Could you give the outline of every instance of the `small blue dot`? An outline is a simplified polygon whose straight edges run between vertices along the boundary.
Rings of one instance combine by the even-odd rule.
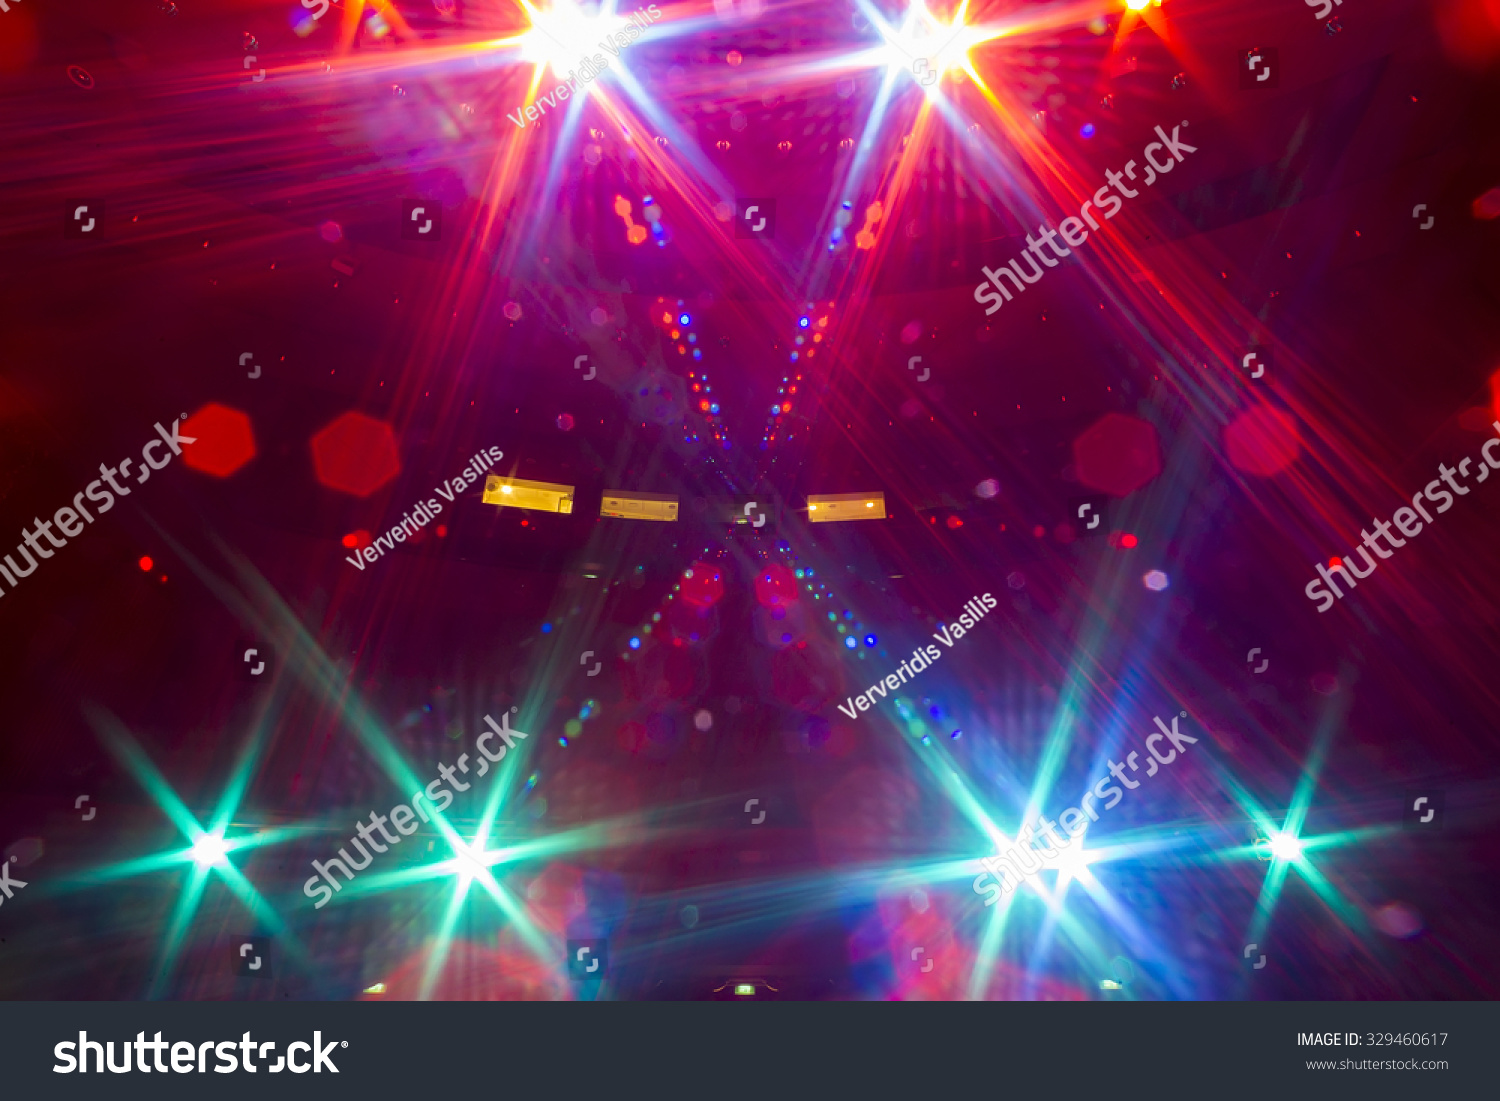
[[[799,359],[799,353],[793,351],[790,356],[790,360],[794,362]]]
[[[543,623],[541,626],[541,633],[546,634],[551,633],[553,628],[551,623]]]
[[[714,415],[719,415],[721,408],[718,403],[712,403],[710,406],[710,413]]]
[[[955,729],[950,736],[951,739],[956,740],[962,736],[962,729]]]
[[[808,328],[810,324],[809,317],[804,316],[799,319],[798,323],[800,328]]]
[[[641,641],[639,637],[631,637],[628,643],[629,647],[633,650],[640,649]]]
[[[1092,123],[1086,123],[1081,127],[1080,132],[1081,136],[1086,139],[1090,139],[1094,136],[1095,128]]]
[[[682,313],[679,318],[679,323],[684,326],[691,324],[691,317],[686,313]]]
[[[854,649],[857,647],[857,640],[851,636],[845,638],[845,644],[847,648]]]
[[[939,707],[935,705],[930,708],[930,713],[933,718],[939,718],[941,713]]]
[[[867,647],[873,648],[877,643],[877,637],[873,634],[866,635],[864,640]]]
[[[693,351],[692,356],[695,360],[701,360],[702,356],[701,350],[695,348]]]
[[[782,643],[790,643],[792,639],[792,635],[789,633],[784,633],[781,637]]]
[[[569,744],[566,736],[560,736],[558,741],[561,746],[565,747]]]

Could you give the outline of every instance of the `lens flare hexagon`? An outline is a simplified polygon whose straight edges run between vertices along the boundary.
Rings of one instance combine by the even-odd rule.
[[[1152,481],[1162,471],[1159,441],[1155,427],[1138,418],[1118,413],[1108,413],[1074,440],[1072,449],[1077,477],[1082,484],[1123,498]]]
[[[185,464],[191,468],[218,478],[228,478],[257,455],[250,419],[244,412],[210,401],[183,422],[179,430],[181,437],[195,441],[183,444],[182,457]]]
[[[313,436],[311,446],[318,481],[326,487],[358,497],[367,497],[396,477],[401,468],[394,432],[389,423],[352,411],[341,415]]]

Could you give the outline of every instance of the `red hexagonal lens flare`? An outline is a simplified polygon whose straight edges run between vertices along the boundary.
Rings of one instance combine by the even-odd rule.
[[[1263,406],[1242,414],[1226,426],[1224,440],[1229,461],[1237,468],[1247,473],[1262,476],[1270,476],[1285,470],[1297,460],[1301,451],[1300,437],[1295,420],[1286,412]]]
[[[352,411],[341,415],[313,436],[311,444],[317,480],[326,487],[358,497],[366,497],[394,479],[401,468],[394,432],[389,423]]]
[[[225,478],[235,473],[257,454],[250,420],[244,412],[211,401],[203,406],[182,423],[179,431],[180,437],[194,439],[194,443],[182,443],[182,456],[184,463],[191,468],[218,478]]]
[[[1073,441],[1074,465],[1081,484],[1122,498],[1147,484],[1161,473],[1159,438],[1154,427],[1141,419],[1118,413],[1108,413]]]
[[[795,602],[798,596],[796,579],[791,569],[775,563],[761,566],[755,577],[754,586],[757,601],[763,606],[769,608],[783,608]]]
[[[695,561],[691,567],[684,571],[680,585],[680,595],[689,604],[698,608],[709,608],[721,599],[725,590],[722,572],[719,568],[701,561]]]

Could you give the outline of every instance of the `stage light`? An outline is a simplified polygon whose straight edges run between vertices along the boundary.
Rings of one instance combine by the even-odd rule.
[[[852,635],[844,639],[846,647],[852,650],[857,647],[857,641]]]
[[[734,993],[739,996],[754,996],[755,992],[755,988],[753,984],[747,983],[735,984]]]
[[[603,497],[600,510],[600,517],[628,518],[655,521],[673,522],[678,519],[679,502],[677,496],[634,492],[608,492]]]
[[[227,859],[227,849],[221,833],[205,833],[196,840],[191,849],[192,859],[200,866],[205,868],[226,863]]]
[[[1129,10],[1136,11],[1140,11],[1150,5],[1150,0],[1126,0],[1126,5]]]
[[[590,14],[569,0],[556,0],[547,10],[540,10],[526,0],[521,2],[533,26],[519,38],[522,58],[541,66],[548,66],[556,78],[563,80],[584,71],[593,71],[592,63],[585,65],[598,48],[597,43],[608,38],[611,33],[622,30],[628,21],[620,15],[604,17]],[[587,91],[588,82],[580,82],[574,95]]]
[[[830,522],[850,520],[867,520],[886,519],[883,492],[861,494],[812,494],[808,496],[810,522]]]
[[[1302,844],[1296,836],[1288,832],[1272,832],[1269,838],[1269,847],[1272,854],[1275,858],[1285,861],[1296,861],[1302,856]]]
[[[455,849],[455,856],[451,864],[463,883],[467,884],[471,880],[488,874],[488,864],[485,860],[483,852],[462,844],[456,844]]]
[[[487,479],[481,503],[539,511],[570,514],[573,506],[574,486],[507,478],[491,475]]]
[[[962,0],[950,23],[944,24],[929,12],[923,0],[913,0],[898,28],[877,19],[876,24],[886,41],[884,54],[888,68],[905,71],[930,94],[935,94],[941,76],[952,70],[964,70],[968,65],[968,52],[970,48],[996,36],[997,32],[986,32],[964,25],[969,0]]]

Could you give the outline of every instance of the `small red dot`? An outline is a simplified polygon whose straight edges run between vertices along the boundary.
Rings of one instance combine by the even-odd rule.
[[[166,574],[162,574],[160,577],[160,582],[164,584],[167,582],[168,578]]]
[[[148,556],[143,556],[138,563],[140,569],[144,572],[148,572],[152,570],[154,564],[152,559]]]
[[[1046,532],[1045,526],[1038,525],[1033,528],[1032,533],[1034,537],[1041,538],[1045,536]]]
[[[446,525],[441,524],[436,527],[436,534],[441,538],[446,536],[448,532]]]
[[[341,541],[343,546],[347,548],[353,548],[357,546],[358,542],[357,536],[352,533],[345,535]]]
[[[1332,557],[1329,562],[1329,568],[1342,567],[1342,560],[1338,557]]]
[[[1127,548],[1131,548],[1137,545],[1137,539],[1133,534],[1125,533],[1120,537],[1120,545]]]

